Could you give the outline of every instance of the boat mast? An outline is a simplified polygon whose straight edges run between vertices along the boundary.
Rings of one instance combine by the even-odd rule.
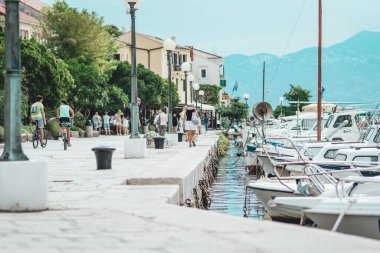
[[[317,141],[320,142],[321,140],[321,120],[322,114],[321,116],[322,110],[322,0],[319,0],[319,26],[318,47],[318,101],[317,130]]]
[[[263,91],[262,96],[262,101],[265,102],[265,60],[263,63],[263,89],[262,93]]]

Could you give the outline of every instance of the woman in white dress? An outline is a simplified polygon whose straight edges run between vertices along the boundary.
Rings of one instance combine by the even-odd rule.
[[[122,125],[124,130],[124,134],[125,136],[128,135],[129,125],[129,121],[128,116],[124,116],[122,121]]]
[[[193,105],[189,105],[189,107],[184,111],[183,124],[184,128],[187,132],[187,136],[189,143],[189,147],[196,146],[195,141],[193,140],[196,133],[197,128],[200,122],[199,116],[195,109]]]

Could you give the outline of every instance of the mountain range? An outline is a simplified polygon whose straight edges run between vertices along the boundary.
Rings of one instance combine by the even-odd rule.
[[[227,81],[226,92],[230,94],[236,81],[238,81],[239,87],[237,92],[234,92],[233,96],[240,96],[242,99],[244,93],[250,94],[249,104],[251,105],[262,100],[262,92],[263,62],[266,61],[266,101],[270,102],[274,108],[278,104],[280,97],[289,90],[291,84],[296,84],[311,91],[312,96],[311,101],[317,101],[318,65],[318,47],[309,48],[293,53],[287,54],[281,57],[270,54],[258,54],[250,56],[239,54],[235,54],[225,57],[225,77]],[[380,101],[380,32],[363,31],[340,43],[323,49],[322,54],[322,84],[325,90],[323,96],[323,100],[327,102],[375,102]]]

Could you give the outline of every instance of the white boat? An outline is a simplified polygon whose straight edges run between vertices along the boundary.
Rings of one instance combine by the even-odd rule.
[[[336,198],[330,199],[325,199],[321,201],[314,207],[310,209],[304,210],[304,213],[320,227],[320,228],[350,234],[376,239],[380,240],[380,197],[360,197],[356,198],[340,199]]]

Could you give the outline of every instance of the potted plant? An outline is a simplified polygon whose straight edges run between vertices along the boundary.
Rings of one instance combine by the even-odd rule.
[[[150,131],[144,135],[144,138],[146,138],[147,147],[150,148],[154,148],[154,140],[153,138],[159,135],[154,131]]]

